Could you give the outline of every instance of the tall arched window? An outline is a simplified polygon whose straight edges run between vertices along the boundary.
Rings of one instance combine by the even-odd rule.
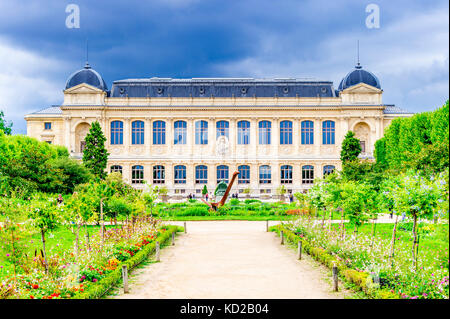
[[[335,144],[335,122],[333,121],[328,120],[323,122],[323,128],[322,126],[323,132],[323,144]]]
[[[312,121],[302,121],[301,124],[301,144],[306,145],[314,144],[314,122]]]
[[[238,133],[237,140],[237,144],[242,144],[244,145],[249,144],[250,140],[250,122],[248,121],[239,121],[237,124],[237,135]]]
[[[207,173],[207,166],[203,165],[197,165],[195,169],[195,174],[196,184],[207,184],[208,180]]]
[[[221,166],[217,166],[217,183],[221,182],[219,181],[223,181],[226,183],[230,182],[229,181],[229,170],[228,166],[224,165],[219,165]]]
[[[293,122],[285,120],[287,121],[281,121],[280,124],[280,144],[292,144],[292,123]]]
[[[238,168],[239,173],[240,173],[238,176],[238,183],[241,184],[249,184],[250,182],[250,166],[246,165],[240,165]]]
[[[174,183],[177,184],[185,184],[186,182],[186,166],[182,165],[178,165],[174,167]]]
[[[305,184],[312,184],[314,179],[314,167],[311,165],[306,165],[302,167],[302,183]]]
[[[111,124],[111,145],[118,145],[123,144],[123,122],[121,121],[112,121]]]
[[[165,182],[165,170],[164,166],[160,165],[157,165],[153,167],[153,184],[164,184]]]
[[[325,176],[329,174],[333,173],[334,169],[335,171],[335,166],[331,165],[327,165],[323,167],[323,175]]]
[[[216,139],[221,136],[226,136],[228,139],[229,137],[229,122],[227,121],[218,121],[216,124]]]
[[[259,183],[263,184],[267,184],[271,183],[271,167],[267,165],[264,165],[259,167]]]
[[[122,174],[122,166],[118,165],[113,165],[110,167],[110,171],[111,173],[118,172]]]
[[[132,166],[132,170],[131,183],[134,184],[142,184],[144,181],[144,167],[140,165],[134,165],[136,166]]]
[[[270,139],[271,135],[271,122],[269,121],[260,121],[259,124],[259,144],[269,144],[271,143]]]
[[[201,145],[208,144],[208,123],[209,122],[201,120],[203,121],[197,121],[195,124],[195,143]]]
[[[166,123],[163,121],[157,121],[153,122],[153,144],[160,145],[164,144],[166,143],[165,139],[166,135]]]
[[[184,121],[176,121],[174,124],[174,144],[186,144],[187,142],[187,123]]]
[[[292,176],[292,166],[290,165],[284,165],[282,166],[281,167],[281,172],[280,170],[281,176],[281,181],[280,179],[281,184],[292,184],[293,181]]]
[[[132,124],[132,143],[133,145],[137,145],[144,144],[144,122],[142,121],[133,121]]]

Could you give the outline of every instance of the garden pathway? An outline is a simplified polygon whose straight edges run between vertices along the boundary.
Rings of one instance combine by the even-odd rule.
[[[275,233],[265,231],[266,221],[187,221],[187,234],[176,235],[176,246],[168,246],[161,250],[161,262],[151,264],[133,272],[130,277],[130,293],[124,295],[122,290],[113,298],[192,298],[196,299],[237,298],[259,299],[268,298],[298,299],[343,298],[343,293],[332,292],[331,280],[327,279],[330,272],[306,256],[300,261],[296,260],[296,251],[280,245],[280,240]],[[181,226],[184,222],[170,222]],[[270,221],[271,226],[276,222]]]

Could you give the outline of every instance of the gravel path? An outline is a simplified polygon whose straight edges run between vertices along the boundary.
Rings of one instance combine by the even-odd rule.
[[[296,260],[296,252],[281,245],[275,233],[265,231],[266,223],[262,221],[189,221],[187,225],[187,234],[181,234],[176,237],[176,245],[166,247],[161,250],[161,262],[151,264],[133,272],[130,281],[130,293],[124,295],[122,290],[113,298],[169,298],[194,299],[239,298],[261,299],[265,298],[304,299],[343,298],[343,294],[332,292],[331,281],[327,280],[329,272],[306,256],[300,261]],[[182,225],[182,221],[170,223]]]

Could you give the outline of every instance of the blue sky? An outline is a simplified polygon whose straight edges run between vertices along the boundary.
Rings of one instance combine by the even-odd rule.
[[[356,62],[356,43],[359,38],[361,64],[380,78],[383,93],[383,101],[416,112],[434,110],[448,99],[449,83],[449,28],[448,1],[390,1],[264,0],[130,0],[124,1],[0,0],[0,108],[14,124],[14,133],[27,133],[24,115],[48,106],[62,103],[64,86],[69,75],[84,66],[86,58],[86,39],[89,39],[89,62],[104,78],[110,88],[114,80],[142,77],[252,77],[265,78],[278,77],[311,78],[333,81],[336,89],[342,77],[353,68]],[[80,29],[66,29],[66,6],[71,3],[80,5]],[[372,2],[380,7],[380,28],[367,29],[365,22],[367,15],[365,8]]]

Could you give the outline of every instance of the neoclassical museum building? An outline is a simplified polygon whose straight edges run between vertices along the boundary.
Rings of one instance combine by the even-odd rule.
[[[143,182],[167,186],[170,195],[180,197],[192,193],[200,193],[205,185],[212,192],[220,180],[228,181],[235,170],[240,172],[232,191],[239,192],[249,189],[253,197],[271,197],[282,184],[290,192],[302,191],[311,186],[314,179],[341,168],[340,151],[342,141],[348,130],[354,131],[361,144],[363,157],[373,158],[374,144],[395,117],[411,116],[410,112],[382,102],[383,91],[377,77],[359,64],[344,77],[336,90],[331,81],[284,78],[266,79],[240,78],[196,78],[188,79],[154,78],[130,79],[114,81],[110,90],[100,74],[86,63],[85,67],[70,76],[64,90],[64,102],[60,105],[52,106],[25,116],[28,135],[49,143],[66,146],[73,158],[81,158],[85,143],[84,139],[93,121],[99,122],[107,139],[106,146],[109,152],[108,171],[120,171],[126,181],[137,187],[142,187]]]

